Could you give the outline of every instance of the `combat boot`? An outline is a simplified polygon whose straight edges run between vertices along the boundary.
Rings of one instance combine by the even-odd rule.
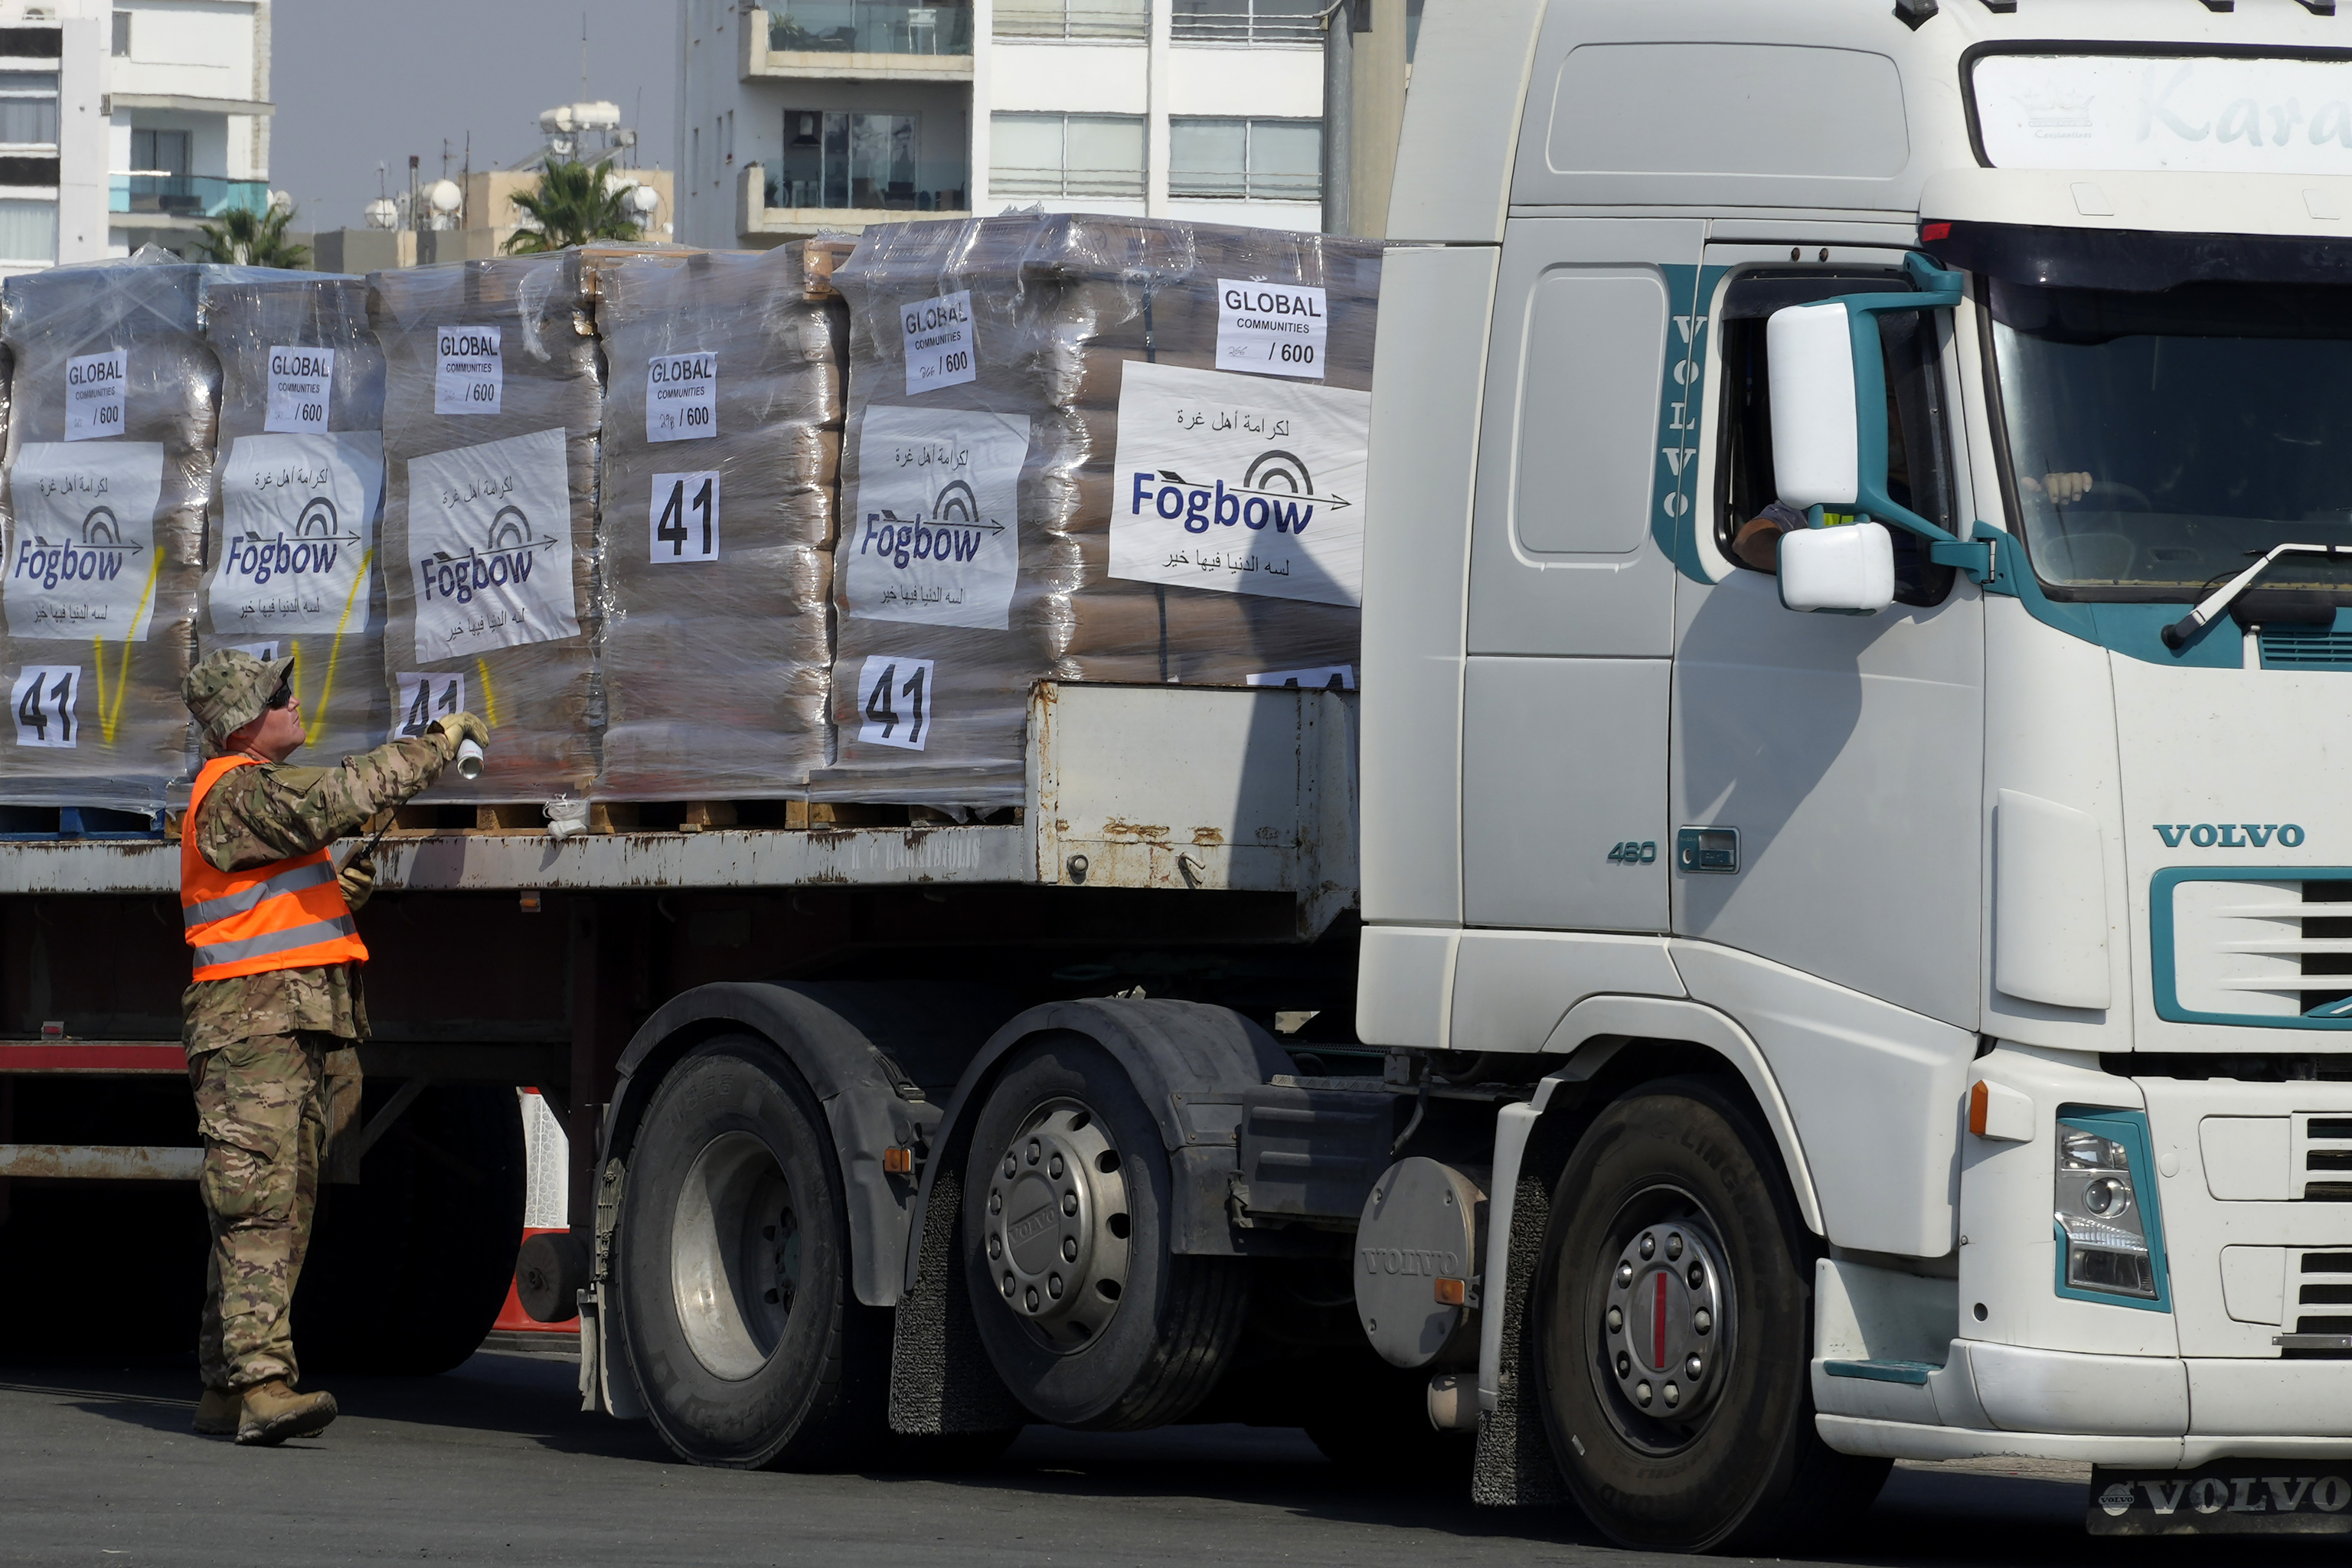
[[[333,1395],[324,1392],[299,1394],[284,1379],[273,1378],[243,1391],[242,1410],[236,1438],[239,1445],[274,1446],[290,1438],[310,1436],[323,1430],[339,1414]]]
[[[211,1436],[233,1436],[237,1433],[242,1403],[240,1394],[233,1390],[217,1390],[207,1388],[204,1392],[197,1405],[192,1429],[197,1434]]]

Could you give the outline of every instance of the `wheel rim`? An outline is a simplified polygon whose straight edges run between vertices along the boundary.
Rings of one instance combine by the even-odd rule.
[[[801,1230],[792,1189],[772,1150],[752,1134],[738,1132],[720,1137],[705,1147],[690,1166],[677,1202],[670,1232],[670,1268],[674,1303],[688,1349],[709,1373],[730,1382],[749,1378],[764,1366],[782,1335],[802,1282]]]
[[[1719,1405],[1736,1352],[1737,1300],[1718,1228],[1701,1203],[1679,1187],[1659,1186],[1640,1193],[1621,1207],[1593,1256],[1585,1296],[1594,1352],[1588,1363],[1596,1396],[1621,1436],[1637,1449],[1654,1454],[1672,1453],[1696,1440]]]
[[[1032,1110],[991,1168],[985,1200],[984,1239],[987,1265],[999,1297],[1041,1343],[1065,1352],[1081,1348],[1099,1336],[1118,1307],[1129,1270],[1129,1214],[1121,1156],[1098,1118],[1078,1100],[1055,1099]]]

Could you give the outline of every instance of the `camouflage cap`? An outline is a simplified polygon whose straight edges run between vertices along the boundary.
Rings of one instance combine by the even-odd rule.
[[[260,716],[281,683],[289,678],[294,661],[291,657],[264,661],[236,648],[216,649],[195,665],[183,680],[182,692],[184,701],[215,746],[224,745],[232,733]]]

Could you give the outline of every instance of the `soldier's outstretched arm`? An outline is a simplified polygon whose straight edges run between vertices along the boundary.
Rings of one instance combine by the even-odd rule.
[[[310,852],[349,835],[379,812],[401,805],[431,784],[456,754],[458,739],[450,728],[436,727],[424,734],[399,739],[332,767],[258,766],[233,770],[208,792],[191,826],[202,857],[217,869],[231,872]]]

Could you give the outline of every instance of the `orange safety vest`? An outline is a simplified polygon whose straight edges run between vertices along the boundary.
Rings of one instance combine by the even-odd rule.
[[[194,951],[194,980],[210,981],[279,970],[366,961],[367,956],[327,848],[236,872],[217,871],[198,851],[194,828],[197,815],[210,788],[235,768],[259,764],[250,757],[223,756],[206,763],[194,782],[183,831],[182,898],[184,938]]]

